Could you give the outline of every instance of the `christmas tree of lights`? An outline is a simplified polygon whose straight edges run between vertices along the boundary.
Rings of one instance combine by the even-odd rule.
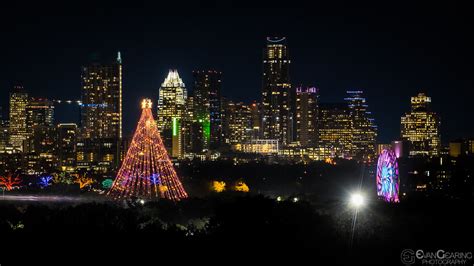
[[[161,138],[151,110],[152,104],[150,99],[146,99],[142,101],[142,113],[136,130],[129,148],[116,178],[108,195],[116,199],[127,198],[134,196],[140,198],[166,198],[174,201],[178,201],[188,196],[183,187],[169,158]]]

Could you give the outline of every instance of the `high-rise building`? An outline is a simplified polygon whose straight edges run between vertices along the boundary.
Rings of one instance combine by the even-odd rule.
[[[330,157],[336,157],[351,158],[352,148],[352,121],[349,107],[344,103],[319,103],[318,122],[318,139],[319,147],[325,150],[324,154],[330,154]]]
[[[194,153],[203,151],[203,145],[202,147],[203,142],[202,138],[203,136],[201,127],[198,123],[194,121],[194,96],[188,96],[186,100],[185,115],[184,117],[183,134],[184,152],[187,153],[193,152]]]
[[[372,117],[372,114],[368,111],[368,107],[362,91],[347,91],[348,97],[345,98],[346,103],[328,104],[321,104],[319,108],[317,125],[319,149],[320,147],[324,154],[331,154],[332,157],[336,156],[348,159],[353,159],[364,162],[373,162],[377,155],[376,139],[377,135],[377,128]]]
[[[94,169],[98,171],[105,171],[119,167],[121,150],[120,149],[122,142],[122,62],[120,51],[116,59],[110,63],[101,63],[95,62],[82,68],[82,89],[81,120],[80,136],[78,142],[78,156],[77,161],[78,167],[88,169]]]
[[[449,144],[449,156],[457,158],[458,157],[466,153],[465,149],[465,145],[466,141],[461,139],[457,139],[459,140],[450,141]]]
[[[33,136],[35,129],[39,127],[52,127],[54,123],[54,107],[53,102],[47,99],[41,98],[36,99],[32,97],[26,107],[26,125],[27,133],[29,137]]]
[[[296,90],[296,134],[297,140],[301,146],[306,147],[313,147],[317,146],[318,142],[317,122],[318,116],[318,104],[319,90],[314,87],[297,87]]]
[[[116,61],[110,64],[102,64],[96,62],[82,68],[82,102],[81,117],[82,137],[90,139],[122,139],[122,63],[119,51]]]
[[[376,146],[377,128],[371,113],[367,110],[368,106],[366,100],[363,96],[363,91],[347,91],[348,97],[345,98],[349,108],[352,124],[351,153],[352,158],[360,161],[369,162],[374,161],[376,157]]]
[[[4,120],[0,120],[0,153],[5,152],[6,152],[6,148],[10,146],[9,143],[9,122]]]
[[[440,120],[437,114],[430,109],[431,97],[426,96],[424,93],[420,93],[416,96],[411,98],[411,111],[406,113],[405,115],[401,117],[401,139],[407,141],[409,144],[410,156],[438,156],[439,154],[441,142],[440,141]]]
[[[290,61],[285,37],[281,38],[269,37],[264,50],[263,69],[262,99],[263,121],[263,137],[266,139],[278,139],[283,147],[293,141],[293,137],[292,131],[293,125],[293,116],[291,108],[292,104],[290,79],[289,72]]]
[[[202,138],[203,144],[202,143],[203,149],[216,149],[220,147],[222,136],[221,94],[222,72],[211,70],[205,71],[193,71],[194,81],[194,121],[199,123],[201,125],[203,134]]]
[[[54,169],[56,165],[56,158],[55,154],[56,146],[56,132],[53,126],[54,122],[54,106],[51,100],[40,98],[31,98],[26,107],[26,118],[27,138],[24,142],[24,147],[23,151],[26,153],[24,159],[25,164],[24,168],[26,172],[30,174],[39,174],[48,172]]]
[[[47,173],[53,171],[56,167],[57,160],[56,151],[57,136],[56,129],[53,127],[37,126],[39,127],[35,127],[34,132],[32,136],[28,136],[28,138],[25,142],[25,152],[26,152],[24,160],[25,164],[24,170],[29,174],[36,174]]]
[[[158,128],[166,148],[167,148],[169,153],[172,157],[179,158],[184,155],[183,128],[185,128],[184,118],[186,117],[186,108],[187,92],[184,83],[180,77],[177,70],[170,70],[159,90],[159,96],[157,110],[158,115],[157,122]]]
[[[22,86],[15,86],[10,94],[10,116],[9,120],[10,140],[10,144],[16,149],[23,151],[23,142],[27,139],[26,116],[26,107],[29,101],[28,92],[27,94]]]
[[[77,125],[73,123],[65,123],[57,125],[57,150],[58,164],[59,168],[63,171],[73,171],[76,169],[77,149],[76,151],[77,137],[77,131],[78,133]]]
[[[224,118],[223,122],[224,136],[224,140],[226,144],[233,145],[241,144],[251,140],[252,133],[251,118],[251,110],[248,105],[241,102],[235,103],[231,101],[225,101],[224,108]]]
[[[29,156],[37,157],[43,159],[46,157],[53,163],[53,159],[52,159],[55,148],[55,129],[53,128],[54,122],[54,106],[51,100],[40,98],[31,98],[26,107],[26,122],[27,138],[24,143],[24,152],[31,153],[35,153],[35,155],[29,154]]]

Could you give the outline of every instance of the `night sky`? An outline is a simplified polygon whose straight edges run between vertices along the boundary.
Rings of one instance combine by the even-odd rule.
[[[287,36],[292,62],[290,73],[293,85],[314,85],[320,88],[322,102],[342,101],[347,89],[360,89],[366,92],[369,108],[373,112],[379,128],[379,142],[387,142],[399,136],[400,116],[409,109],[410,97],[422,90],[432,97],[434,110],[442,115],[442,142],[464,136],[474,136],[472,99],[473,95],[473,42],[471,38],[474,19],[467,6],[439,5],[431,1],[424,4],[393,2],[399,5],[390,5],[379,0],[378,4],[336,2],[332,5],[295,3],[293,7],[278,8],[281,2],[226,4],[211,1],[199,2],[168,1],[165,5],[156,0],[147,4],[137,1],[124,4],[113,2],[100,4],[86,1],[48,4],[40,3],[2,4],[0,11],[1,53],[0,76],[0,106],[8,108],[8,94],[13,85],[20,83],[34,96],[61,99],[80,99],[80,66],[87,63],[94,53],[112,61],[119,49],[122,54],[124,69],[124,135],[131,134],[139,116],[139,98],[150,97],[156,100],[159,86],[170,68],[177,68],[190,92],[192,88],[192,70],[206,68],[221,70],[223,74],[223,95],[234,100],[260,100],[262,67],[262,54],[266,36]],[[61,122],[78,120],[78,113],[59,111],[57,116]]]

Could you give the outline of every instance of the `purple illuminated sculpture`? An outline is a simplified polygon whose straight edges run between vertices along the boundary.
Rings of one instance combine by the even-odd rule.
[[[377,195],[387,202],[399,202],[399,172],[397,158],[395,152],[391,149],[384,149],[380,155],[378,160],[376,177],[377,189]]]

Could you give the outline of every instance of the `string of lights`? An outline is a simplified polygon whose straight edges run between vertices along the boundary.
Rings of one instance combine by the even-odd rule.
[[[80,100],[67,100],[55,99],[50,100],[54,103],[60,104],[64,103],[62,104],[76,104],[80,106],[82,105],[82,101]]]
[[[174,201],[178,201],[188,197],[180,181],[169,157],[159,133],[157,126],[152,114],[151,108],[152,104],[150,99],[146,99],[142,101],[142,113],[133,138],[122,165],[112,186],[107,195],[115,199],[119,199],[132,197],[145,198],[164,198]]]

